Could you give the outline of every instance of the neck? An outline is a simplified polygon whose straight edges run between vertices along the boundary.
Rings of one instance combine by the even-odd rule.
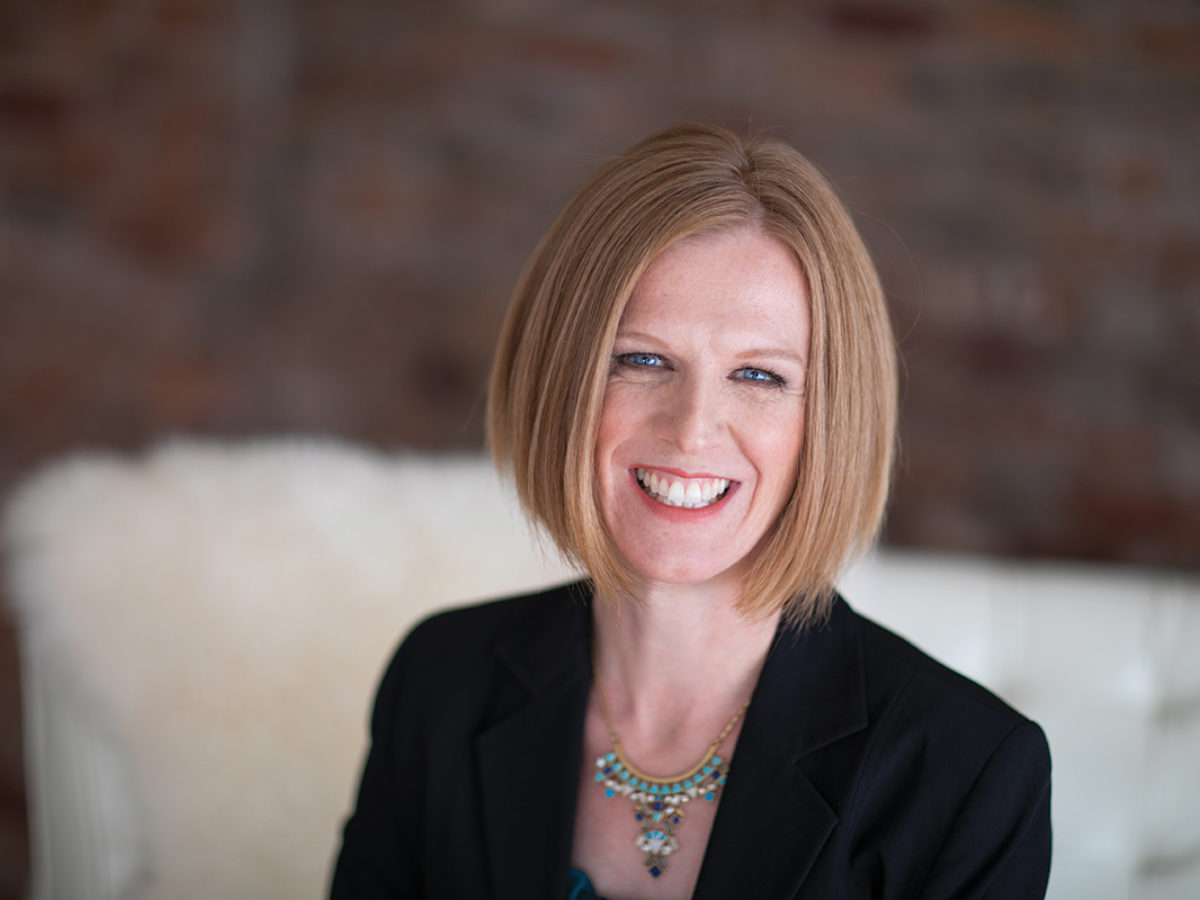
[[[737,592],[721,586],[655,584],[638,597],[614,602],[600,597],[595,605],[595,664],[598,678],[620,733],[638,733],[653,740],[655,735],[667,736],[689,730],[688,722],[702,731],[716,731],[750,697],[777,627],[778,614],[761,619],[748,619],[736,609]]]

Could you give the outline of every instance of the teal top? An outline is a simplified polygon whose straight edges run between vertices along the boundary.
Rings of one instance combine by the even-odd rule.
[[[567,900],[604,900],[595,893],[595,889],[587,875],[581,870],[572,868],[569,873]]]

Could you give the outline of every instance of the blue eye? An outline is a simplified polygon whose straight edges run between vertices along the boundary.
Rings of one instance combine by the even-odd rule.
[[[618,354],[615,361],[619,364],[642,368],[662,367],[666,364],[662,358],[656,354],[641,352]]]
[[[786,379],[775,373],[765,369],[749,367],[736,370],[733,374],[735,378],[755,383],[780,386],[786,386]]]

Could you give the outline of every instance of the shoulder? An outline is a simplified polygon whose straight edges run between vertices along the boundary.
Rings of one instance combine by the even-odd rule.
[[[590,594],[581,582],[552,586],[539,591],[462,606],[435,613],[416,624],[401,643],[399,651],[430,660],[470,657],[495,646],[525,627],[538,627],[566,607],[585,605]]]
[[[1024,718],[1020,713],[990,690],[952,669],[920,649],[904,638],[872,620],[853,611],[844,600],[839,605],[852,617],[860,636],[865,670],[871,686],[879,697],[904,694],[914,700],[925,699],[929,702],[1000,723],[1014,723]]]
[[[1035,883],[1040,878],[1049,854],[1049,801],[1051,766],[1049,747],[1041,727],[991,691],[941,663],[896,634],[847,608],[860,640],[864,691],[870,725],[863,736],[860,776],[847,811],[860,827],[899,830],[894,840],[904,842],[899,833],[937,835],[928,852],[939,846],[953,858],[951,835],[970,835],[980,848],[1018,848]],[[903,814],[897,814],[897,797],[906,797]]]
[[[839,599],[829,625],[858,656],[857,696],[864,707],[863,728],[829,751],[837,755],[831,769],[842,773],[844,793],[832,790],[844,828],[846,869],[865,884],[891,883],[884,896],[920,894],[932,897],[967,895],[966,885],[989,886],[989,896],[1042,896],[1050,852],[1050,753],[1042,728],[991,691],[947,667],[890,630],[854,612]]]
[[[524,660],[538,651],[526,649],[526,644],[556,646],[578,641],[581,632],[586,635],[591,592],[586,582],[575,582],[534,592],[450,609],[435,614],[417,623],[401,641],[383,675],[377,698],[377,714],[390,703],[396,716],[402,707],[437,711],[440,717],[454,717],[447,705],[456,703],[461,713],[482,703],[494,692],[497,668],[519,669]],[[515,665],[505,663],[506,656],[518,659]]]
[[[1010,739],[1048,757],[1044,735],[1036,724],[990,690],[943,664],[889,629],[854,611],[842,600],[839,604],[852,618],[861,642],[865,692],[872,719],[884,734],[895,734],[916,729],[935,729],[945,736],[943,740],[965,750],[972,745],[982,754]]]

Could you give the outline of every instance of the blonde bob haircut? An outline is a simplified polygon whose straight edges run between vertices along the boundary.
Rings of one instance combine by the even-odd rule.
[[[491,376],[487,424],[491,450],[501,471],[511,473],[523,508],[568,558],[589,574],[600,597],[636,596],[639,578],[617,549],[601,517],[595,473],[595,445],[615,334],[633,288],[650,263],[671,244],[687,236],[753,226],[792,249],[808,282],[811,318],[804,433],[796,483],[787,504],[748,565],[739,600],[740,611],[753,618],[781,611],[798,626],[827,615],[837,575],[850,558],[869,547],[878,532],[887,498],[894,450],[897,380],[894,341],[877,273],[848,214],[828,182],[801,154],[778,140],[760,137],[743,139],[720,127],[689,123],[656,133],[606,165],[574,196],[536,248],[516,288],[502,330]]]

